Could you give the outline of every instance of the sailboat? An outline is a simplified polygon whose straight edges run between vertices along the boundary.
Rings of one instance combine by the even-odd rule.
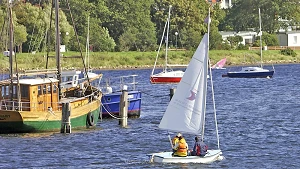
[[[168,61],[168,45],[169,37],[170,17],[171,7],[173,6],[169,6],[168,18],[165,24],[163,33],[160,44],[157,54],[155,63],[150,76],[150,82],[151,84],[168,83],[179,83],[184,73],[184,71],[180,70],[174,70],[170,67],[186,67],[186,65],[171,65],[167,63]],[[154,74],[156,67],[157,62],[160,50],[164,39],[165,39],[166,48],[165,49],[165,63],[162,72],[155,74]],[[167,30],[166,37],[165,35],[164,37],[166,29]]]
[[[208,65],[208,51],[209,35],[205,34],[202,40],[192,58],[187,68],[183,77],[178,85],[175,93],[172,98],[162,119],[159,125],[160,129],[171,131],[186,133],[197,135],[201,135],[202,139],[204,139],[204,131],[206,108],[207,85]],[[216,130],[217,136],[218,148],[214,150],[210,149],[205,156],[201,157],[201,156],[173,157],[171,152],[163,152],[148,154],[150,158],[150,162],[167,163],[211,163],[215,161],[223,159],[222,152],[219,147],[219,137],[217,127],[217,121],[216,124]],[[216,110],[215,113],[215,121],[216,119]],[[212,75],[210,68],[210,76]],[[212,79],[210,78],[211,83],[212,85]]]
[[[223,77],[236,78],[272,78],[275,71],[274,67],[273,66],[273,70],[264,69],[263,67],[262,54],[262,37],[261,24],[261,20],[260,7],[259,10],[259,27],[260,45],[260,67],[243,67],[241,71],[231,72],[226,73],[228,74],[222,75]]]
[[[212,69],[227,69],[223,66],[226,64],[227,59],[225,58],[222,59],[212,66]]]
[[[99,117],[102,93],[101,91],[89,85],[88,81],[79,86],[64,89],[61,87],[62,81],[61,77],[60,56],[60,48],[59,27],[58,23],[59,19],[59,2],[56,0],[55,3],[56,48],[56,53],[57,69],[51,71],[49,70],[25,72],[19,73],[16,68],[15,74],[13,71],[13,59],[12,55],[13,47],[13,33],[12,10],[12,3],[9,1],[10,37],[10,54],[9,58],[10,72],[10,78],[0,82],[0,92],[1,96],[0,103],[0,133],[26,133],[52,131],[62,131],[63,122],[62,112],[67,109],[70,113],[68,122],[70,126],[70,129],[82,129],[95,127]],[[50,77],[46,74],[53,74],[56,73],[58,77]],[[26,76],[31,76],[34,78],[26,78]]]

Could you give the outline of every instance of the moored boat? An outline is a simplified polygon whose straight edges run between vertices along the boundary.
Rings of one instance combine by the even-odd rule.
[[[222,77],[237,78],[272,78],[274,74],[275,70],[273,66],[273,70],[271,70],[263,68],[262,50],[262,35],[261,26],[261,22],[260,7],[259,9],[259,28],[260,46],[260,67],[243,67],[241,71],[229,72],[226,74],[222,75]]]
[[[226,75],[222,75],[223,77],[236,78],[272,78],[274,73],[274,70],[270,70],[259,67],[243,67],[241,71],[231,72],[227,72],[227,74]]]
[[[170,19],[171,7],[173,6],[169,6],[168,18],[165,24],[163,33],[158,51],[157,50],[156,60],[153,67],[152,72],[150,76],[150,83],[153,84],[161,84],[166,83],[164,84],[173,83],[179,83],[184,73],[184,71],[180,70],[173,70],[172,67],[185,67],[188,65],[174,65],[168,64],[168,43],[170,24]],[[156,67],[159,54],[164,38],[165,40],[165,64],[164,64],[162,72],[156,73],[155,72]],[[165,35],[165,31],[167,31],[166,36]]]
[[[107,118],[113,117],[115,116],[119,116],[120,108],[120,99],[122,94],[122,90],[127,90],[128,92],[128,117],[135,118],[136,118],[140,117],[141,111],[142,91],[136,89],[136,83],[137,85],[136,79],[137,75],[129,75],[127,76],[123,76],[115,78],[113,79],[119,79],[120,81],[121,82],[114,81],[111,79],[106,81],[105,87],[101,87],[101,91],[103,92],[103,95],[101,100],[102,104],[102,117]]]
[[[33,132],[56,131],[60,131],[62,126],[62,112],[68,110],[69,114],[68,121],[71,129],[78,129],[95,127],[97,122],[100,111],[102,91],[90,85],[89,80],[81,85],[68,88],[62,88],[61,69],[59,61],[60,61],[60,44],[58,20],[59,20],[58,11],[58,0],[55,1],[56,27],[56,53],[57,69],[53,70],[34,71],[26,72],[13,72],[13,59],[12,55],[13,47],[13,32],[12,11],[12,4],[9,4],[10,32],[9,30],[10,40],[10,49],[9,60],[10,74],[9,78],[0,82],[1,91],[0,108],[0,133],[22,133]],[[53,73],[57,74],[56,78],[46,76]],[[65,109],[65,105],[70,106]]]

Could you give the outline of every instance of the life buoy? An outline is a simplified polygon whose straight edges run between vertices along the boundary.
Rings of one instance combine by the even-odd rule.
[[[87,124],[90,126],[94,126],[94,116],[90,111],[87,115]]]

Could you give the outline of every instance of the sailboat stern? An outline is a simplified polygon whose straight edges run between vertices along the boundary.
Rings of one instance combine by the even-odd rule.
[[[203,164],[211,163],[215,161],[219,161],[224,159],[224,156],[223,158],[222,154],[221,150],[208,150],[207,154],[206,155],[202,157],[198,156],[177,157],[172,156],[172,152],[165,152],[149,154],[150,162],[161,163],[205,163]]]

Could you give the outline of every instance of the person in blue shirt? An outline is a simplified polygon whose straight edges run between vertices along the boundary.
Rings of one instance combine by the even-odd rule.
[[[191,153],[192,156],[205,156],[207,152],[208,148],[208,147],[202,140],[202,139],[197,136],[195,138],[195,143],[193,149],[193,151]]]

